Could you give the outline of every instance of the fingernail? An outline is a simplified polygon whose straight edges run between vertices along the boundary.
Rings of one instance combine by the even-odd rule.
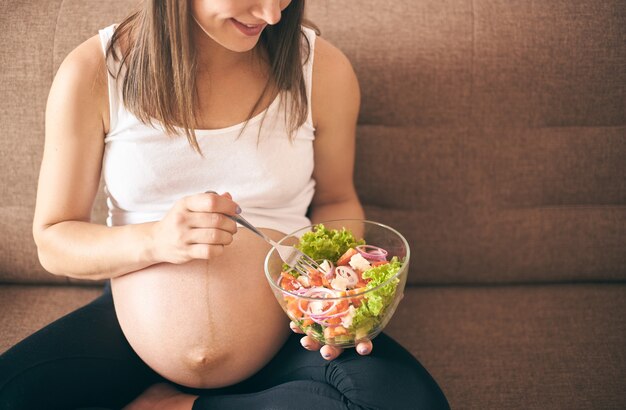
[[[366,354],[368,353],[368,349],[366,348],[361,348],[358,350],[360,354]]]
[[[324,356],[323,357],[327,358],[331,357],[331,354],[327,353],[326,353],[322,355]]]
[[[235,214],[240,214],[242,211],[242,209],[238,206],[237,205],[235,212],[237,213]]]

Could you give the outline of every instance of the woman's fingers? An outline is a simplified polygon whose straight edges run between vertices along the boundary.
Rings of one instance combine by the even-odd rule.
[[[234,215],[241,212],[241,210],[237,204],[230,197],[230,195],[219,195],[212,192],[202,193],[188,196],[184,198],[183,203],[186,209],[193,212],[206,212],[221,213],[229,215]]]
[[[241,212],[239,207],[228,193],[220,195],[213,192],[209,192],[187,196],[181,199],[173,206],[161,220],[153,224],[150,230],[151,243],[150,254],[155,261],[181,264],[193,259],[208,259],[221,255],[224,251],[223,247],[230,244],[233,240],[232,235],[237,232],[236,223],[229,217]]]
[[[188,247],[189,258],[194,259],[210,259],[221,255],[224,251],[224,245],[217,245],[197,244],[193,244]]]
[[[304,336],[300,341],[301,344],[305,349],[315,351],[319,350],[322,346],[322,344],[321,344],[312,338],[308,336]]]
[[[366,340],[359,342],[356,347],[357,352],[361,355],[367,355],[371,353],[373,349],[373,345],[371,340]]]
[[[291,329],[294,333],[304,334],[304,332],[299,328],[295,322],[292,321],[291,320],[289,325]]]
[[[320,353],[325,360],[333,360],[337,358],[343,351],[345,349],[338,347],[329,345],[325,345],[320,348]]]
[[[237,224],[227,216],[241,211],[238,206],[233,200],[229,193],[221,195],[211,192],[189,196],[184,199],[184,204],[187,209],[184,222],[189,228],[185,235],[186,242],[191,245],[190,252],[194,259],[217,256],[223,252],[223,246],[232,243],[232,235],[237,232]]]
[[[308,350],[315,351],[319,350],[323,358],[327,360],[334,360],[345,350],[339,347],[322,344],[309,336],[305,336],[300,341],[303,347]],[[369,355],[373,349],[373,345],[371,340],[363,340],[357,344],[356,349],[357,353],[361,355]],[[304,332],[291,320],[290,325],[291,330],[296,333],[303,334]]]
[[[211,229],[200,228],[196,228],[188,231],[187,236],[187,243],[192,244],[222,245],[227,245],[231,243],[233,239],[233,234],[224,230],[209,228]]]
[[[312,351],[320,351],[320,353],[325,360],[335,360],[345,349],[329,345],[324,345],[318,342],[309,336],[304,336],[300,341],[301,345],[306,349]]]
[[[332,360],[336,359],[340,355],[341,355],[344,349],[339,347],[329,345],[325,345],[320,348],[320,353],[324,359],[328,360]],[[366,340],[359,343],[356,347],[357,352],[361,355],[366,355],[370,354],[373,348],[372,342],[370,340]]]
[[[186,214],[186,224],[192,228],[213,228],[222,230],[233,234],[237,232],[237,227],[236,222],[226,215],[221,213],[190,212],[189,212]]]

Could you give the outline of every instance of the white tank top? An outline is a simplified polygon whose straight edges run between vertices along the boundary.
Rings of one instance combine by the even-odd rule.
[[[109,74],[108,85],[110,112],[110,132],[106,135],[103,162],[103,175],[108,208],[107,226],[141,223],[160,220],[177,200],[185,196],[211,190],[220,193],[229,192],[242,209],[244,217],[257,226],[274,229],[284,233],[290,233],[311,223],[305,214],[313,196],[315,183],[312,178],[314,129],[311,117],[311,89],[315,34],[313,30],[303,27],[303,31],[310,44],[310,57],[302,62],[309,107],[308,119],[290,140],[281,101],[285,96],[281,94],[268,106],[264,121],[262,113],[251,118],[242,133],[243,123],[220,129],[194,130],[203,156],[195,152],[184,135],[169,137],[157,121],[153,126],[144,124],[125,108],[122,100],[121,83]],[[98,32],[105,51],[116,26],[112,25]],[[109,67],[116,73],[116,63],[109,59]]]

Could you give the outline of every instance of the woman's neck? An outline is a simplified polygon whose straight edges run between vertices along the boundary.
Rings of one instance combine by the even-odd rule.
[[[251,66],[265,60],[262,56],[261,51],[260,43],[251,50],[244,52],[238,52],[227,49],[212,38],[196,23],[193,32],[198,71],[207,73],[228,71],[247,66]]]

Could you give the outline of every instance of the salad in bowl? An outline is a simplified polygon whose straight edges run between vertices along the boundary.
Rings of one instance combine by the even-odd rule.
[[[310,268],[307,275],[302,275],[284,264],[274,247],[270,250],[265,260],[265,273],[275,296],[288,317],[305,333],[321,343],[341,347],[353,347],[361,341],[374,338],[384,329],[402,298],[408,272],[410,252],[406,239],[394,229],[382,224],[365,220],[335,220],[305,227],[283,238],[279,243],[294,246],[318,262],[319,269]]]

